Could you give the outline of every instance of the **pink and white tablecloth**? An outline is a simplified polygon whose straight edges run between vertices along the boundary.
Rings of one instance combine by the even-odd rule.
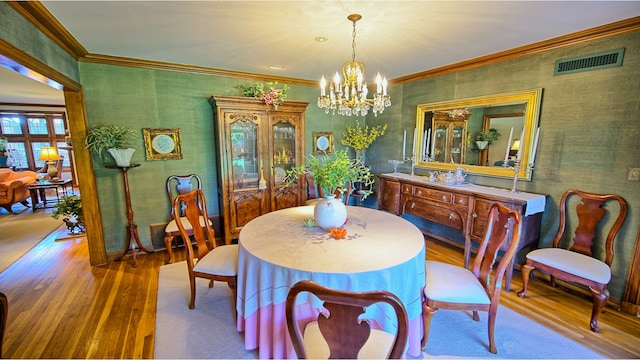
[[[237,305],[239,331],[245,331],[245,349],[259,349],[259,358],[296,358],[287,332],[285,314],[285,300],[290,287],[297,282],[308,279],[329,287],[354,291],[387,290],[395,294],[402,300],[409,317],[409,340],[407,346],[407,354],[418,357],[421,353],[420,342],[422,335],[421,301],[425,280],[425,244],[423,235],[417,227],[400,217],[376,210],[360,207],[348,207],[347,235],[345,239],[336,240],[327,232],[317,227],[307,228],[303,226],[303,219],[313,216],[313,206],[302,206],[268,213],[253,220],[243,227],[239,236],[238,294]],[[391,309],[372,307],[366,311],[377,327],[392,332],[395,326],[395,317],[384,314]],[[310,320],[322,305],[315,299],[301,297],[297,305],[298,316],[302,313]]]

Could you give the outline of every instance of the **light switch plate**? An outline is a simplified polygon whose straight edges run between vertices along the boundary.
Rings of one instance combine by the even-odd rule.
[[[640,182],[640,168],[629,168],[628,177],[628,181],[636,181]]]

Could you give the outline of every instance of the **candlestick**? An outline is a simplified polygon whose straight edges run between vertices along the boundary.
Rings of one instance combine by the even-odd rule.
[[[325,96],[326,92],[325,91],[326,85],[326,81],[323,75],[321,79],[321,85],[320,83],[321,89],[321,96]]]
[[[521,160],[521,158],[522,148],[523,148],[525,143],[524,142],[525,127],[523,127],[520,139],[519,138],[520,143],[517,154],[517,160]]]
[[[403,143],[402,156],[403,160],[406,156],[406,130],[404,130]]]
[[[422,159],[426,159],[427,157],[427,132],[425,129],[423,136],[422,153]]]
[[[428,129],[427,141],[426,150],[425,150],[427,153],[427,158],[429,158],[429,156],[433,157],[433,152],[432,150],[430,155],[429,153],[431,133],[431,128]]]
[[[536,155],[539,138],[540,129],[538,126],[536,133],[535,139],[534,141],[534,145],[529,165],[530,168],[533,168]]]
[[[511,145],[512,138],[513,134],[513,127],[511,127],[509,138],[506,148],[505,156],[503,165],[506,166],[508,165],[508,157]]]
[[[414,135],[413,139],[412,154],[411,152],[412,157],[415,157],[417,153],[417,128],[414,128]]]

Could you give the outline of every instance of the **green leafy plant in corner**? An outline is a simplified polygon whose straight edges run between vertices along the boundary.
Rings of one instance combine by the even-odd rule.
[[[85,227],[84,226],[82,204],[80,196],[76,195],[66,195],[60,197],[60,202],[58,202],[51,216],[52,218],[57,219],[62,216],[65,223],[70,232],[74,232],[76,228],[83,233]]]
[[[476,141],[486,141],[490,144],[493,144],[501,135],[498,131],[498,130],[494,128],[490,128],[489,130],[479,132],[476,137]]]
[[[104,126],[96,126],[91,128],[88,132],[85,142],[86,148],[95,152],[100,156],[106,150],[110,148],[121,149],[132,148],[133,141],[137,139],[138,135],[134,129],[125,126],[115,125],[108,125]]]
[[[373,176],[368,168],[358,160],[350,159],[345,149],[332,154],[307,157],[307,164],[294,167],[287,171],[287,175],[285,183],[289,185],[295,183],[298,178],[309,173],[314,180],[322,190],[324,194],[334,194],[336,190],[342,193],[346,190],[345,186],[349,181],[354,182],[359,182],[363,184],[363,189],[369,189],[373,183]],[[372,192],[369,190],[363,190],[363,198],[366,198]]]

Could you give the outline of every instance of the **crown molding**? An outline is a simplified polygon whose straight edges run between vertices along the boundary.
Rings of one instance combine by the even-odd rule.
[[[602,38],[640,30],[640,17],[632,18],[601,26],[577,32],[527,45],[488,55],[444,66],[421,72],[397,78],[392,80],[393,84],[395,85],[460,71],[508,60],[577,44]]]
[[[228,77],[258,81],[276,81],[289,84],[308,86],[318,86],[317,81],[313,81],[296,78],[261,74],[221,69],[200,66],[180,64],[165,62],[124,57],[99,54],[88,54],[78,60],[82,62],[86,62],[146,69],[159,70],[197,74]]]

